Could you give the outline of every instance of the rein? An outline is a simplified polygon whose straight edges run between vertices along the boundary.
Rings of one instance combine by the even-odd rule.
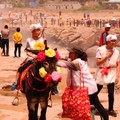
[[[30,83],[29,79],[29,75],[27,71],[27,80],[29,85],[33,90],[41,92],[42,91],[48,90],[47,89],[49,85],[47,84],[47,88],[46,86],[45,88],[40,90],[41,89],[37,89],[33,87]],[[39,81],[42,82],[46,83],[47,82],[45,82],[34,76],[34,74],[30,68],[30,71],[34,79]]]

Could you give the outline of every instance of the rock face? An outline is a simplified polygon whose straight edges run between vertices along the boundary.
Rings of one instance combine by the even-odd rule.
[[[79,46],[83,49],[85,50],[90,47],[94,45],[95,45],[96,42],[95,39],[96,38],[95,35],[97,31],[95,30],[90,30],[92,28],[87,28],[82,31],[78,29],[80,28],[74,27],[68,27],[67,29],[63,28],[57,28],[51,29],[53,28],[47,29],[47,33],[46,31],[47,35],[49,32],[49,36],[54,39],[55,39],[57,43],[62,44],[63,44],[63,45],[68,47],[69,46],[75,45]],[[88,30],[86,30],[87,29],[88,29]]]
[[[102,30],[103,29],[94,29],[91,27],[83,27],[83,29],[82,29],[78,27],[72,27],[64,28],[60,27],[58,28],[50,28],[46,29],[46,35],[47,33],[49,37],[50,37],[58,43],[56,44],[62,44],[63,46],[67,46],[66,47],[75,45],[80,47],[84,50],[86,51],[87,49],[92,47],[96,45],[98,46],[99,45],[99,41]],[[120,46],[120,44],[119,40],[120,36],[119,32],[118,32],[114,29],[113,31],[113,28],[110,32],[110,34],[116,34],[118,38],[117,46]]]

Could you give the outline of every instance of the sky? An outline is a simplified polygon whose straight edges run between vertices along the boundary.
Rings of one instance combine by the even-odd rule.
[[[109,2],[120,2],[120,0],[109,0]]]

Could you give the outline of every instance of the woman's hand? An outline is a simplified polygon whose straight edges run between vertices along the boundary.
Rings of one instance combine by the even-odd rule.
[[[118,76],[117,78],[116,76],[115,83],[116,84],[118,84],[119,80]]]
[[[106,57],[109,58],[113,53],[113,51],[110,51],[106,53]]]
[[[105,57],[101,58],[97,58],[96,61],[96,63],[98,66],[102,64],[111,56],[112,56],[113,52],[114,51],[110,51],[108,52],[107,52]]]

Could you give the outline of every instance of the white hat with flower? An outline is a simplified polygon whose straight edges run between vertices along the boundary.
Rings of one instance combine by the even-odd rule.
[[[106,37],[106,41],[117,40],[117,36],[115,35],[109,35]]]

